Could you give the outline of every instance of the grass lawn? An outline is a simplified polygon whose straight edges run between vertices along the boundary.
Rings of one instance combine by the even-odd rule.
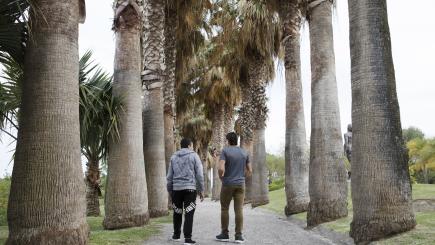
[[[88,217],[87,221],[89,225],[91,233],[90,234],[89,245],[104,245],[127,244],[141,244],[152,235],[154,235],[160,232],[161,225],[165,223],[172,223],[172,215],[154,219],[151,219],[150,223],[143,227],[139,227],[117,230],[113,230],[109,231],[103,229],[102,223],[104,214],[99,217]],[[8,234],[8,226],[0,226],[0,244],[5,244]],[[101,209],[104,212],[103,206]]]
[[[133,244],[143,244],[145,240],[151,236],[160,233],[161,224],[168,223],[172,222],[172,216],[166,216],[161,218],[151,219],[149,226],[139,227],[117,230],[110,231],[104,230],[102,225],[103,217],[88,217],[88,222],[91,231],[89,243],[91,245]]]
[[[435,212],[416,212],[417,226],[415,230],[375,243],[378,244],[386,244],[390,245],[401,244],[435,244],[435,221]],[[270,203],[262,208],[281,214],[284,214],[285,200],[285,193],[284,189],[269,192]],[[344,233],[348,233],[350,228],[350,224],[352,220],[352,203],[349,195],[349,216],[332,222],[325,223],[324,226],[336,231]],[[413,199],[422,199],[435,198],[435,185],[421,184],[413,185]],[[302,220],[306,220],[306,213],[299,214],[293,216]]]

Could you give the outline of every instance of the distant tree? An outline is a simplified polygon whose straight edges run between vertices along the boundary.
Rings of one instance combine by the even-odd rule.
[[[266,158],[266,164],[270,174],[276,173],[278,176],[279,177],[283,177],[285,174],[285,163],[284,158],[285,157],[267,153]]]
[[[408,142],[414,139],[418,138],[423,139],[425,135],[424,134],[419,128],[411,126],[412,127],[406,128],[408,129],[403,129],[402,132],[403,138],[405,142]]]
[[[424,179],[424,183],[429,183],[429,171],[435,170],[435,139],[427,139],[416,137],[407,143],[407,147],[409,151],[409,159],[410,169],[416,172],[422,172]]]

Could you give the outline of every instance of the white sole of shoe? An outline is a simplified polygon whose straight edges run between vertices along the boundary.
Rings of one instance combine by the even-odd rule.
[[[228,242],[231,240],[227,239],[216,239],[216,241],[223,242]]]
[[[171,241],[176,242],[180,242],[182,240],[180,239],[171,239]]]
[[[236,241],[238,240],[234,241],[234,243],[241,244],[245,243],[243,242],[245,241]]]

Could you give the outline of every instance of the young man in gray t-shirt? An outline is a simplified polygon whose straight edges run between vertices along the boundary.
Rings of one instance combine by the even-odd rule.
[[[221,207],[221,225],[222,231],[220,235],[216,236],[216,239],[220,241],[229,241],[229,232],[228,228],[229,224],[229,207],[231,202],[234,198],[235,220],[236,225],[235,230],[235,243],[243,243],[244,241],[242,234],[243,226],[243,210],[245,187],[245,177],[252,175],[252,168],[249,160],[249,156],[247,152],[241,148],[237,146],[238,138],[236,133],[232,132],[227,134],[226,137],[229,146],[222,150],[219,163],[219,175],[222,181],[222,185],[220,197]]]

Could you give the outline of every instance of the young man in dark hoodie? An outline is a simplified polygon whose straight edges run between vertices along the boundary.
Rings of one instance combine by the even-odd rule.
[[[173,154],[168,170],[167,179],[167,189],[172,198],[174,233],[171,240],[180,241],[183,211],[184,209],[185,217],[183,231],[185,240],[184,244],[195,244],[196,242],[191,239],[192,235],[193,219],[196,206],[196,198],[198,193],[202,203],[203,199],[204,184],[203,167],[198,154],[193,151],[193,146],[191,140],[185,138],[181,140],[181,149]]]

